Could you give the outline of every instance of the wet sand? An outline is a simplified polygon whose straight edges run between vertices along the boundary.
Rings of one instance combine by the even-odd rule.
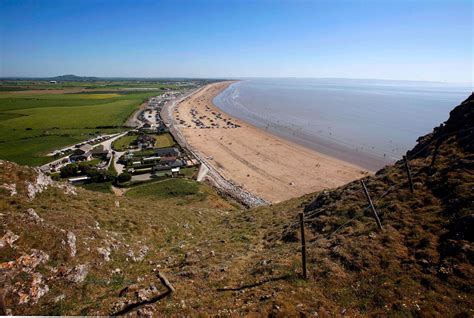
[[[287,140],[277,137],[244,122],[236,119],[221,111],[212,102],[213,98],[233,82],[221,82],[208,85],[180,103],[176,108],[173,114],[174,122],[192,147],[197,150],[225,177],[241,185],[249,191],[267,200],[275,203],[316,191],[339,186],[368,174],[363,168],[328,156],[303,147]]]

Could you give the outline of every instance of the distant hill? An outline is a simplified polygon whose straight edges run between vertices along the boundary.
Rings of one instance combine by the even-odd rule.
[[[67,75],[62,75],[50,78],[50,80],[63,81],[96,81],[101,80],[97,77],[86,77],[69,74]]]

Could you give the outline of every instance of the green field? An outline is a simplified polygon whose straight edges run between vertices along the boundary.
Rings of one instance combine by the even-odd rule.
[[[162,91],[151,91],[153,92],[120,94],[116,93],[98,94],[42,94],[4,93],[0,94],[0,159],[10,160],[21,164],[34,165],[44,164],[52,159],[44,155],[57,148],[79,142],[97,134],[118,132],[125,130],[122,126],[126,120],[141,103],[149,97],[158,95]]]
[[[164,133],[166,134],[156,135],[155,138],[155,147],[158,148],[162,148],[171,147],[175,145],[176,144],[173,138],[170,133]]]
[[[123,151],[127,150],[131,143],[137,139],[138,137],[138,135],[125,135],[116,140],[112,143],[112,148],[117,151]]]
[[[132,142],[136,140],[138,137],[138,135],[127,135],[115,140],[112,144],[112,148],[117,151],[126,151]],[[176,145],[176,143],[173,138],[171,134],[167,133],[162,134],[154,136],[155,140],[155,147],[158,148],[162,148],[171,147],[175,145]]]
[[[0,84],[0,91],[14,91],[37,90],[47,90],[70,89],[75,89],[79,88],[86,89],[146,89],[150,88],[162,90],[167,89],[178,89],[176,84],[157,81],[78,81],[70,81],[60,82],[56,84],[49,83],[49,81],[2,81]]]

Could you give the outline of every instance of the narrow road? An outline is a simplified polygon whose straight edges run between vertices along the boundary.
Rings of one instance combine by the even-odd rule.
[[[123,136],[129,132],[127,131],[125,132],[116,134],[111,138],[99,143],[95,145],[93,145],[93,149],[101,145],[103,145],[105,150],[112,150],[111,146],[112,142]],[[59,169],[68,164],[70,163],[68,162],[64,163],[60,163],[65,159],[69,159],[69,155],[68,155],[50,162],[41,166],[40,165],[40,169],[47,169],[52,165],[56,165],[56,169]],[[69,147],[74,147],[74,145]]]

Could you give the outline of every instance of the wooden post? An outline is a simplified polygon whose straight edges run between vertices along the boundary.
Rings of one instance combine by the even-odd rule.
[[[410,189],[413,194],[414,191],[414,187],[413,183],[410,169],[408,161],[406,157],[407,156],[403,156],[405,167],[407,174],[410,186]]]
[[[308,278],[307,274],[306,259],[306,247],[305,240],[304,221],[304,214],[302,211],[299,215],[300,219],[301,243],[302,263],[303,274],[303,278],[306,279]]]
[[[162,284],[167,288],[170,293],[175,292],[175,291],[174,287],[173,287],[165,276],[158,270],[156,273],[157,276]]]
[[[373,204],[367,189],[363,180],[361,180],[361,183],[363,187],[366,197],[374,215],[374,217],[378,226],[379,230],[383,230],[381,223],[376,210]]]

